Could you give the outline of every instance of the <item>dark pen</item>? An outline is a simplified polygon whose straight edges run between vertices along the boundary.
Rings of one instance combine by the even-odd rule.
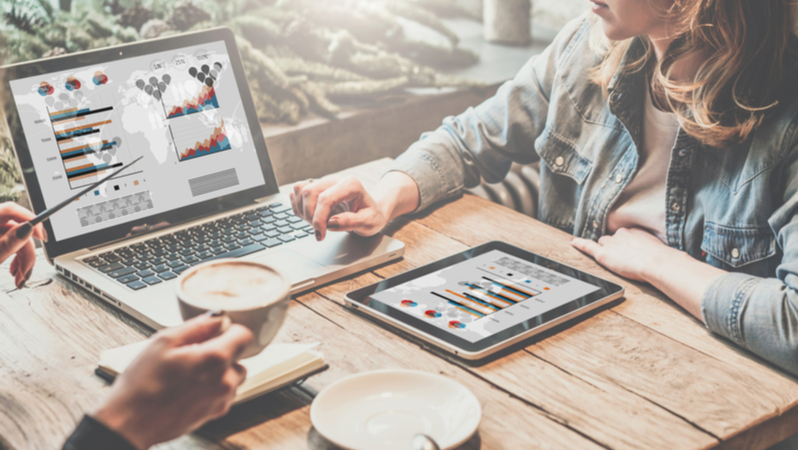
[[[118,169],[112,173],[86,188],[77,194],[72,196],[55,206],[47,209],[38,214],[35,218],[30,221],[24,223],[16,230],[16,237],[19,239],[26,239],[32,232],[34,227],[65,207],[78,198],[96,188],[105,182],[116,176],[143,158],[141,155],[140,157]]]

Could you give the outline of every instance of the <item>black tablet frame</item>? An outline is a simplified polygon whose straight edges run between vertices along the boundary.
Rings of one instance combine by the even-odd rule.
[[[623,291],[623,287],[619,285],[504,242],[500,241],[492,241],[414,269],[348,293],[347,298],[359,303],[359,308],[367,308],[389,317],[424,333],[461,349],[465,352],[475,353],[511,339],[527,331],[557,320],[575,311],[619,293]],[[476,342],[470,342],[446,331],[428,322],[400,311],[372,298],[374,294],[478,256],[494,250],[498,250],[519,258],[596,286],[598,290]]]
[[[150,231],[153,224],[177,224],[251,204],[257,199],[276,194],[279,190],[262,132],[233,32],[229,28],[222,27],[197,32],[144,41],[101,49],[0,67],[2,104],[23,178],[33,210],[38,213],[46,209],[38,179],[30,155],[30,151],[19,118],[9,83],[13,80],[72,69],[100,63],[105,63],[208,43],[224,41],[230,60],[242,103],[265,181],[264,184],[235,193],[147,217],[138,217],[131,221],[101,230],[56,242],[50,221],[42,222],[51,239],[44,246],[49,261],[58,256],[78,250],[101,245],[130,236],[133,230],[142,230],[142,235]]]

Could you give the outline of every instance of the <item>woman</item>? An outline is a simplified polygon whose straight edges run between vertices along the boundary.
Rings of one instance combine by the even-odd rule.
[[[379,232],[393,217],[423,209],[481,181],[500,182],[514,162],[526,164],[541,160],[539,220],[574,234],[573,245],[619,275],[654,285],[712,330],[792,373],[797,373],[797,39],[792,33],[790,7],[782,0],[592,0],[592,13],[568,24],[544,52],[527,63],[513,80],[504,84],[492,98],[458,116],[446,118],[440,128],[424,136],[396,160],[393,167],[369,193],[354,179],[299,182],[292,193],[294,212],[313,224],[318,241],[331,229],[369,235]],[[345,200],[351,203],[351,212],[331,215],[331,207]]]
[[[150,343],[113,385],[107,398],[93,414],[85,416],[73,434],[64,445],[64,450],[143,450],[196,429],[209,420],[225,415],[232,404],[237,387],[245,380],[246,369],[237,363],[238,357],[253,339],[252,333],[245,327],[230,324],[230,320],[221,312],[214,312],[188,321],[180,326],[160,331],[153,336]],[[2,203],[0,209],[0,263],[13,255],[10,271],[20,289],[30,277],[35,261],[33,237],[43,240],[48,239],[40,223],[25,239],[18,238],[16,232],[19,225],[36,217],[31,212],[13,203]]]

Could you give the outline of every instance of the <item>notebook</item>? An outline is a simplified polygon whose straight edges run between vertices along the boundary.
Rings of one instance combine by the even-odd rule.
[[[279,343],[270,345],[258,355],[238,361],[247,369],[247,377],[243,384],[238,387],[234,403],[239,403],[284,387],[306,378],[327,368],[321,353],[314,350],[319,343],[305,344],[283,344]],[[150,342],[146,340],[141,342],[104,351],[98,364],[97,373],[104,378],[112,379],[122,372],[144,348]]]

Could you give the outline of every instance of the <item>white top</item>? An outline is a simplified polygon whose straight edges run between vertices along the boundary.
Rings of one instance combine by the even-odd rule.
[[[607,233],[612,234],[620,228],[629,228],[638,227],[650,232],[667,244],[665,219],[666,199],[666,182],[671,152],[677,137],[679,125],[675,114],[662,111],[654,106],[648,89],[645,96],[642,145],[640,149],[639,166],[633,178],[620,195],[608,215],[607,224]],[[617,178],[616,182],[622,182],[621,178]]]

